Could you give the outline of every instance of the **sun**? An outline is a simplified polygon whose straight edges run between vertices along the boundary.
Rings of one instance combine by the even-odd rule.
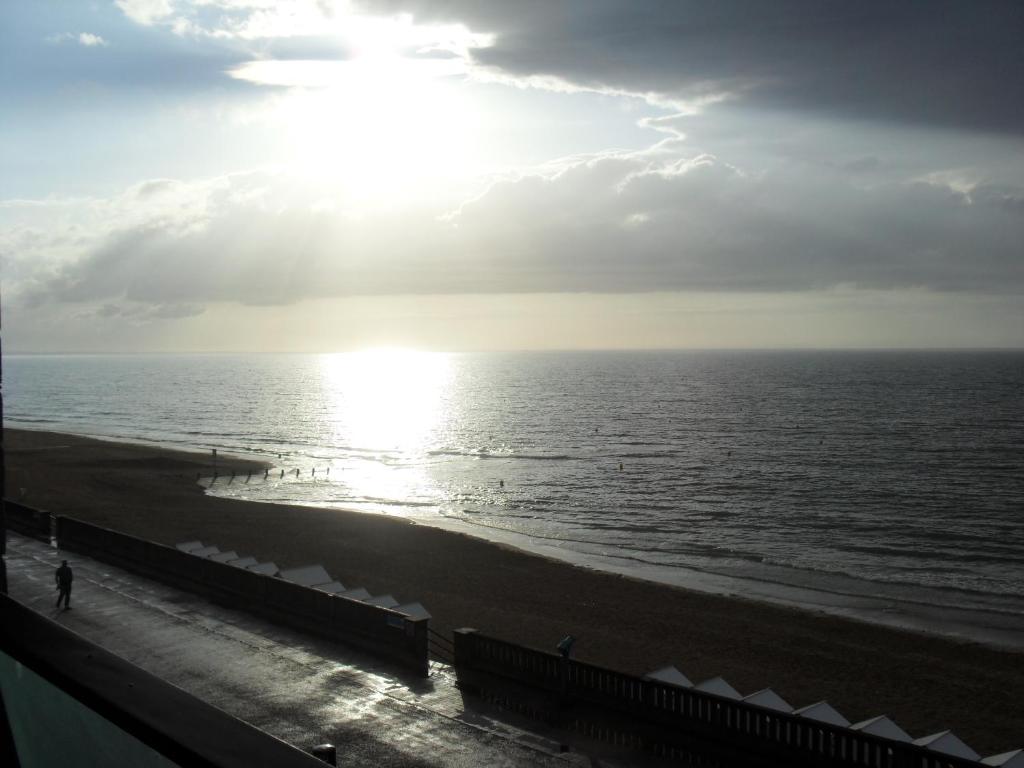
[[[467,90],[468,75],[465,57],[426,44],[410,51],[410,41],[418,44],[432,35],[399,19],[357,24],[349,32],[351,57],[343,60],[264,60],[248,62],[230,72],[236,78],[289,89],[274,104],[287,166],[310,184],[331,187],[364,204],[392,204],[411,198],[428,196],[439,183],[468,173],[475,160],[480,137],[478,116]],[[441,39],[453,37],[449,27],[435,28],[433,37]]]

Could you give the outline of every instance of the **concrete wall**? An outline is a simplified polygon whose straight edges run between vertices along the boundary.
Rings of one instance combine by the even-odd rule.
[[[388,609],[337,596],[182,552],[174,548],[154,543],[68,517],[57,516],[55,533],[61,549],[84,554],[185,590],[201,594],[223,604],[262,615],[274,621],[351,645],[394,661],[425,677],[428,673],[428,619],[413,619]]]
[[[22,505],[18,503],[5,500],[4,503],[6,523],[7,528],[23,535],[49,542],[51,534],[51,515],[47,512]]]

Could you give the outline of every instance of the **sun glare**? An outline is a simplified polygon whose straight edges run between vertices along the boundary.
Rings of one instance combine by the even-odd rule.
[[[337,183],[361,197],[375,199],[385,195],[403,196],[464,165],[470,137],[468,109],[454,87],[431,72],[427,63],[412,63],[397,57],[356,61],[345,65],[331,88],[297,94],[288,108],[288,142],[295,163],[303,174]]]
[[[231,70],[231,76],[256,83],[290,88],[286,95],[277,101],[276,114],[283,127],[284,156],[296,172],[318,186],[333,186],[365,204],[393,203],[409,197],[429,195],[436,181],[465,173],[471,164],[477,142],[477,119],[463,84],[467,76],[465,53],[467,46],[487,43],[459,26],[418,27],[404,17],[377,19],[350,17],[339,28],[339,39],[351,56],[341,60],[265,60],[249,62]]]
[[[451,355],[400,349],[374,349],[361,352],[325,355],[320,358],[328,419],[332,422],[335,441],[361,449],[391,452],[408,455],[424,450],[432,441],[443,424],[452,374]]]

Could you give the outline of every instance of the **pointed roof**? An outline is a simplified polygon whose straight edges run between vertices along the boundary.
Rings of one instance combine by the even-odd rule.
[[[673,665],[669,665],[645,674],[645,678],[675,686],[688,688],[693,687],[693,683]]]
[[[424,618],[429,619],[433,617],[431,615],[423,605],[417,602],[413,602],[393,607],[394,611],[401,613],[411,618],[418,619]]]
[[[987,757],[981,760],[982,764],[988,766],[996,766],[999,768],[1024,768],[1024,750],[1020,749],[1010,751]]]
[[[244,557],[233,560],[229,560],[226,564],[240,568],[247,568],[250,566],[255,565],[259,562],[253,557]]]
[[[284,580],[304,586],[313,586],[319,584],[325,584],[331,582],[332,578],[321,565],[317,564],[279,571],[281,572],[277,575]]]
[[[218,562],[226,562],[238,559],[238,554],[233,550],[225,552],[221,552],[210,556],[208,559]]]
[[[705,681],[695,686],[695,690],[706,692],[727,698],[734,699],[741,699],[741,694],[737,691],[722,677],[716,677]]]
[[[337,594],[345,591],[346,589],[345,585],[337,581],[332,581],[325,584],[318,584],[313,587],[317,590],[333,594]]]
[[[934,751],[975,761],[980,759],[980,755],[950,731],[946,730],[913,740],[914,745],[922,746]]]
[[[888,739],[894,741],[907,742],[911,741],[911,737],[899,726],[887,716],[880,715],[860,722],[850,726],[851,729]]]
[[[184,552],[190,552],[194,550],[203,548],[204,546],[201,541],[194,541],[184,542],[176,544],[176,548]]]
[[[271,576],[275,576],[279,570],[275,563],[271,562],[264,563],[259,563],[247,567],[248,570],[261,574]]]
[[[387,594],[378,596],[366,598],[364,601],[368,604],[375,605],[382,607],[389,608],[399,605],[399,603],[391,594]]]
[[[761,707],[787,713],[792,712],[793,708],[781,697],[770,688],[767,688],[745,697],[741,700],[743,701]]]
[[[201,548],[190,550],[189,554],[204,558],[208,558],[212,555],[219,553],[221,551],[215,546],[207,546]]]
[[[338,593],[338,596],[361,601],[367,599],[372,595],[364,588],[360,587]]]
[[[796,710],[794,714],[804,717],[833,725],[845,727],[850,725],[850,721],[825,701],[821,701]]]

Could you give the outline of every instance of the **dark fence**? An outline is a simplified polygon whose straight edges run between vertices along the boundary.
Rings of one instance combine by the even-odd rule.
[[[428,675],[428,619],[415,619],[393,611],[192,555],[179,550],[59,515],[56,519],[56,537],[61,549],[78,552],[191,592],[198,593],[229,606],[262,615],[276,622],[318,634],[362,649],[397,662],[423,676]]]
[[[4,500],[4,505],[6,525],[9,529],[29,537],[49,542],[52,532],[52,519],[49,512],[36,509],[14,502]]]
[[[935,752],[916,745],[891,740],[708,693],[635,676],[562,657],[557,654],[516,645],[479,634],[475,630],[465,629],[454,632],[455,668],[490,675],[548,693],[564,706],[580,702],[600,710],[625,714],[636,723],[656,725],[686,737],[720,742],[734,748],[745,748],[761,757],[772,756],[781,764],[824,766],[860,765],[869,768],[976,768],[980,763]],[[618,739],[631,741],[620,724]],[[640,726],[634,732],[642,733],[648,730]]]

